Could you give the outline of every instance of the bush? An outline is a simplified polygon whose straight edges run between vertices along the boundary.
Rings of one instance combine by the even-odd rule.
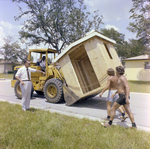
[[[13,72],[15,71],[9,71],[6,73],[11,74],[15,73]]]

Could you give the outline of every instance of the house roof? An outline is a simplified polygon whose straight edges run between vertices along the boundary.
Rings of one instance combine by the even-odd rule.
[[[123,60],[125,61],[138,60],[150,60],[150,59],[149,55],[145,55],[147,54],[138,56],[125,59]]]
[[[7,64],[22,64],[22,62],[21,61],[12,63],[11,61],[6,61],[6,65]],[[0,60],[0,64],[4,64],[5,62],[4,60]]]
[[[71,44],[57,56],[54,60],[54,62],[58,61],[64,54],[65,56],[65,52],[66,53],[73,47],[91,38],[95,36],[100,37],[100,38],[110,42],[110,43],[115,44],[117,43],[113,40],[97,32],[93,30],[92,31],[86,34],[85,37],[82,38],[76,41]]]

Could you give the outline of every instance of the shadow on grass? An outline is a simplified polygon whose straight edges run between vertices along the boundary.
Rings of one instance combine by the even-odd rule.
[[[31,112],[35,112],[39,109],[31,108],[29,109],[25,110]]]

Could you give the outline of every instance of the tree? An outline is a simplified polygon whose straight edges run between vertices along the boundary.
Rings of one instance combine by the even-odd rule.
[[[12,39],[12,37],[10,36],[8,36],[4,38],[4,42],[5,42],[3,46],[1,47],[0,48],[0,53],[3,57],[5,62],[4,65],[4,73],[6,73],[6,64],[8,60],[10,62],[13,63],[17,62],[20,58],[22,60],[26,58],[28,54],[27,51],[21,48],[17,41],[13,42]]]
[[[142,40],[140,39],[138,40],[134,39],[130,39],[128,43],[128,55],[126,56],[127,58],[137,56],[145,54],[144,53],[145,48],[143,44],[142,46]]]
[[[137,40],[133,39],[129,39],[129,41],[125,41],[125,35],[121,33],[120,33],[114,29],[112,28],[110,29],[101,29],[101,33],[106,36],[116,41],[116,44],[114,46],[117,52],[119,57],[122,59],[123,59],[136,56],[140,55],[144,53],[144,49],[145,49],[142,43],[142,40],[141,39]]]
[[[131,10],[130,11],[131,15],[132,14],[129,18],[134,20],[134,22],[130,22],[129,27],[127,29],[132,32],[135,33],[136,33],[136,37],[140,40],[143,46],[145,46],[145,51],[149,49],[150,45],[149,46],[150,40],[150,0],[132,0],[133,2],[133,6]]]
[[[141,42],[143,42],[139,39],[140,40],[130,39],[129,39],[128,43],[127,41],[124,41],[123,45],[121,46],[121,50],[119,50],[120,53],[119,54],[121,55],[121,59],[122,59],[138,56],[144,54],[145,47],[143,46]]]
[[[125,39],[125,35],[121,33],[120,33],[114,29],[113,28],[109,29],[103,28],[105,29],[101,29],[101,33],[106,36],[116,41],[116,45],[115,43],[114,48],[115,48],[117,52],[119,57],[124,57],[123,46],[125,41],[124,37]]]
[[[86,12],[86,7],[84,4],[84,0],[31,0],[13,0],[11,1],[19,3],[21,2],[27,5],[28,10],[23,12],[23,10],[19,6],[21,14],[17,17],[14,18],[17,20],[24,16],[24,15],[28,15],[28,18],[25,23],[23,29],[19,32],[20,36],[20,38],[30,39],[31,43],[29,44],[38,44],[42,43],[52,45],[50,46],[57,50],[58,54],[62,52],[61,51],[64,47],[72,42],[73,42],[82,37],[88,32],[92,29],[98,30],[99,29],[101,24],[102,24],[102,19],[103,17],[98,15],[98,11],[95,11],[93,16],[88,12]],[[89,20],[90,16],[92,17],[91,21]]]

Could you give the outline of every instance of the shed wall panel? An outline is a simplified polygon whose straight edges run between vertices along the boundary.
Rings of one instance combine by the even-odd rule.
[[[75,74],[71,61],[68,54],[67,53],[64,57],[59,60],[59,64],[61,65],[61,68],[65,77],[68,87],[77,95],[80,97],[82,97],[83,94],[80,87],[79,83],[77,79],[77,76]]]
[[[109,43],[108,46],[109,49],[111,53],[113,59],[109,62],[111,62],[110,66],[113,66],[111,67],[115,69],[116,65],[117,66],[123,65],[122,64],[115,49],[113,45]]]
[[[104,47],[103,42],[97,39],[97,38],[93,38],[91,39],[84,44],[86,50],[89,58],[90,60],[96,75],[98,80],[102,80],[101,79],[106,73],[108,67],[107,66],[108,64],[106,63],[108,63],[105,58],[104,55],[105,52],[103,52]]]

